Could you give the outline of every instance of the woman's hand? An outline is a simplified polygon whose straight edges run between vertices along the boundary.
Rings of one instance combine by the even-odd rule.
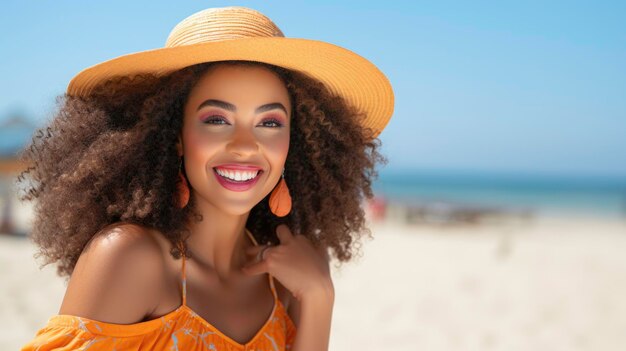
[[[280,244],[267,248],[263,254],[264,260],[257,261],[257,255],[266,245],[261,245],[249,248],[246,252],[249,262],[241,268],[244,274],[261,274],[267,272],[280,281],[294,296],[298,301],[302,301],[303,297],[322,294],[334,296],[334,290],[329,268],[328,256],[316,250],[308,238],[299,234],[293,235],[287,225],[281,223],[276,230]]]

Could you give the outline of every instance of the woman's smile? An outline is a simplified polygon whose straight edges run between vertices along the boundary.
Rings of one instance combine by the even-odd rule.
[[[230,180],[239,182],[243,181],[247,181],[251,179],[256,178],[261,171],[260,170],[252,171],[235,171],[227,170],[220,168],[213,168],[219,175],[224,177]]]
[[[225,188],[229,190],[239,192],[248,190],[254,186],[257,182],[263,172],[262,170],[252,171],[227,171],[218,168],[214,168],[214,173],[219,183]]]

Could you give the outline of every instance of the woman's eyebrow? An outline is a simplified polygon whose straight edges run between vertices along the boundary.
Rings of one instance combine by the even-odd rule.
[[[213,106],[227,110],[232,112],[236,112],[236,106],[230,103],[221,100],[213,99],[208,99],[203,102],[198,106],[197,110],[201,109],[208,106]],[[274,109],[280,109],[284,111],[284,113],[288,115],[288,113],[284,105],[278,102],[274,102],[272,103],[266,104],[259,107],[255,110],[256,114],[268,111]]]

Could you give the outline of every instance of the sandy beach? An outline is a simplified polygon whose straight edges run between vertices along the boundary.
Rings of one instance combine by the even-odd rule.
[[[513,221],[468,226],[406,225],[399,222],[371,223],[374,240],[364,239],[360,257],[338,269],[333,267],[336,295],[330,345],[330,350],[549,350],[624,350],[626,339],[626,220],[576,216],[536,216],[524,221]],[[2,278],[0,306],[0,350],[15,350],[31,338],[59,308],[65,289],[63,280],[57,277],[51,265],[40,270],[32,256],[36,249],[24,238],[0,235],[0,274]]]

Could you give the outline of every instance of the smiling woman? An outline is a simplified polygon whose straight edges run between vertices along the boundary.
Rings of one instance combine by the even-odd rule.
[[[298,39],[264,41],[271,38],[210,38],[234,16],[243,21],[256,21],[260,31],[271,27],[270,36],[283,36],[274,24],[259,12],[239,6],[204,10],[178,25],[224,24],[201,32],[208,36],[204,50],[183,55],[163,49],[170,61],[156,60],[152,64],[165,65],[185,56],[196,60],[166,72],[157,65],[152,72],[133,71],[114,75],[116,69],[125,66],[152,67],[148,56],[128,55],[100,65],[111,66],[103,71],[91,67],[73,79],[50,126],[40,129],[21,158],[33,165],[17,179],[25,184],[24,200],[37,200],[31,237],[49,263],[58,262],[58,274],[71,278],[60,310],[23,350],[66,348],[114,349],[173,349],[232,350],[261,349],[302,351],[328,349],[334,290],[329,270],[330,250],[339,262],[349,261],[361,235],[367,234],[361,200],[372,195],[371,184],[377,162],[387,162],[377,150],[381,143],[376,137],[389,119],[388,102],[359,104],[363,96],[384,96],[390,87],[367,86],[348,90],[347,75],[325,75],[339,57],[352,67],[368,61],[329,45],[328,69],[308,68],[296,62],[303,49]],[[234,52],[219,59],[204,57],[208,52],[232,41]],[[284,56],[292,49],[292,58],[281,65],[263,54],[281,49]],[[260,44],[275,45],[274,50],[243,51]],[[191,43],[179,46],[181,51],[200,47]],[[378,71],[367,64],[361,73]]]

